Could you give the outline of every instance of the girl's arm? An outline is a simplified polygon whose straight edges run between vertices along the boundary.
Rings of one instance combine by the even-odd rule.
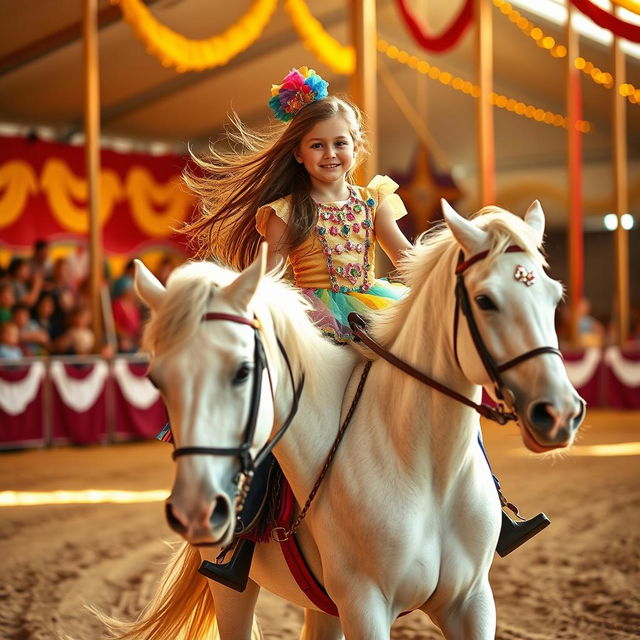
[[[403,257],[405,250],[412,248],[411,244],[404,235],[398,226],[390,206],[384,201],[378,208],[376,212],[374,225],[375,229],[376,239],[395,267],[397,267],[399,260]]]
[[[267,272],[276,271],[281,269],[285,266],[289,252],[289,247],[285,240],[287,229],[287,224],[276,215],[271,215],[267,225],[264,238],[268,244],[267,263]]]

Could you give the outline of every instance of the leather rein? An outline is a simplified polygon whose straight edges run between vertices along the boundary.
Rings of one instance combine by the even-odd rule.
[[[454,315],[454,352],[457,363],[460,367],[457,350],[457,339],[460,311],[465,317],[477,352],[494,386],[495,393],[500,402],[497,408],[483,403],[479,404],[447,386],[440,383],[421,372],[391,353],[367,334],[365,321],[356,313],[349,314],[349,322],[354,335],[379,356],[412,377],[476,411],[484,417],[503,425],[510,421],[518,421],[518,416],[514,408],[515,402],[514,394],[505,384],[501,373],[531,358],[546,353],[551,353],[563,358],[559,349],[549,346],[538,347],[522,354],[498,366],[484,343],[474,316],[467,289],[464,280],[464,272],[472,265],[486,258],[489,252],[483,251],[464,261],[464,253],[460,252],[456,269],[456,283],[455,287],[456,303]],[[520,247],[513,245],[506,249],[506,252],[523,252]],[[506,403],[511,411],[505,410]]]

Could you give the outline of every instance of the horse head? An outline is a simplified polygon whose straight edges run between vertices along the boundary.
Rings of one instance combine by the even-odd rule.
[[[460,249],[456,274],[456,327],[453,336],[455,356],[466,378],[476,384],[483,386],[490,396],[516,414],[525,446],[536,453],[570,446],[585,414],[585,404],[570,383],[559,351],[554,321],[556,307],[563,295],[563,287],[545,272],[546,263],[538,248],[542,246],[545,221],[541,204],[536,200],[527,210],[524,220],[496,207],[484,208],[474,220],[464,219],[443,199],[444,218]]]
[[[152,355],[148,376],[161,392],[169,417],[175,446],[174,455],[177,465],[174,485],[166,503],[166,514],[169,525],[192,545],[226,544],[231,540],[235,525],[235,504],[243,474],[251,471],[253,459],[268,438],[274,423],[274,407],[271,384],[278,384],[275,370],[263,376],[259,370],[267,365],[253,300],[265,272],[266,254],[264,245],[258,259],[243,272],[238,275],[209,263],[190,263],[174,271],[165,288],[140,261],[136,261],[135,287],[138,295],[151,310],[151,318],[145,330],[144,346]]]

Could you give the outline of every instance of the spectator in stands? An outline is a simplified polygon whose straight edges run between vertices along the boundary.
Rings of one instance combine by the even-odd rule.
[[[169,276],[175,267],[172,259],[169,254],[165,254],[161,260],[156,270],[156,276],[160,282],[165,286]]]
[[[19,345],[25,355],[43,355],[47,353],[49,342],[49,335],[31,316],[30,310],[28,306],[19,302],[13,308],[12,322],[19,328]]]
[[[23,303],[30,307],[35,304],[43,286],[43,278],[39,273],[33,276],[30,262],[26,258],[15,256],[10,262],[8,269],[8,276],[14,291],[14,296],[17,303]]]
[[[52,272],[52,265],[49,256],[49,245],[47,241],[39,238],[34,244],[33,249],[33,254],[30,260],[32,271],[34,274],[39,274],[45,280],[51,278]]]
[[[45,283],[45,290],[52,295],[54,302],[54,311],[50,319],[52,336],[56,338],[62,334],[65,329],[65,318],[72,310],[77,303],[76,294],[71,281],[72,275],[66,258],[58,258],[54,264],[51,279]]]
[[[12,317],[12,309],[16,301],[12,284],[7,280],[0,282],[0,323],[10,322]]]
[[[47,333],[50,342],[58,336],[53,334],[51,319],[55,309],[55,302],[52,293],[42,292],[33,310],[33,317],[38,326]]]
[[[127,262],[122,273],[113,283],[111,291],[112,299],[114,300],[118,299],[129,286],[135,275],[135,261],[132,259]]]
[[[68,316],[68,325],[64,332],[56,339],[53,347],[54,353],[69,355],[82,355],[91,352],[95,343],[95,337],[91,328],[91,310],[86,304],[79,304],[72,309]]]
[[[582,348],[595,347],[603,347],[605,340],[605,329],[604,325],[591,315],[591,302],[584,296],[578,304],[578,346]]]
[[[23,353],[19,346],[19,328],[12,322],[2,322],[0,325],[0,360],[18,360],[23,357]]]
[[[112,307],[116,333],[118,340],[118,352],[133,353],[137,351],[139,343],[142,327],[142,318],[141,309],[136,296],[133,285],[133,279],[130,277],[121,280],[120,289],[120,295],[114,299]]]

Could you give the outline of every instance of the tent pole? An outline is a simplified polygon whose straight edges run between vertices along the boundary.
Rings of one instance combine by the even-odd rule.
[[[618,344],[622,347],[628,339],[629,329],[629,265],[628,232],[622,225],[622,216],[628,212],[628,185],[626,131],[626,99],[615,89],[625,82],[625,55],[621,47],[620,39],[614,34],[612,53],[613,57],[614,81],[613,99],[612,106],[614,174],[615,202],[615,211],[618,223],[615,233],[616,293],[617,338]]]
[[[99,351],[103,341],[103,332],[100,290],[102,282],[102,244],[101,240],[99,179],[100,173],[100,113],[97,0],[84,0],[83,30],[85,85],[85,106],[84,110],[85,130],[85,159],[87,186],[87,200],[89,224],[90,294],[93,328],[95,339],[95,350]]]
[[[495,144],[493,110],[491,99],[493,91],[493,48],[492,9],[490,0],[475,0],[476,36],[477,79],[480,90],[477,108],[477,131],[479,198],[481,207],[495,203]]]
[[[351,93],[355,102],[364,113],[366,129],[370,147],[370,153],[361,166],[359,172],[359,180],[366,185],[377,172],[378,115],[377,110],[377,49],[376,4],[375,0],[351,0],[351,21],[352,41],[355,51],[355,70],[351,80]]]
[[[579,332],[579,305],[583,296],[584,276],[582,166],[582,146],[581,133],[578,128],[578,122],[581,117],[582,102],[579,72],[574,63],[579,53],[579,44],[578,35],[572,25],[575,8],[569,3],[566,29],[567,55],[566,75],[567,79],[567,168],[569,188],[568,258],[569,310],[569,337],[572,344],[577,347]]]

